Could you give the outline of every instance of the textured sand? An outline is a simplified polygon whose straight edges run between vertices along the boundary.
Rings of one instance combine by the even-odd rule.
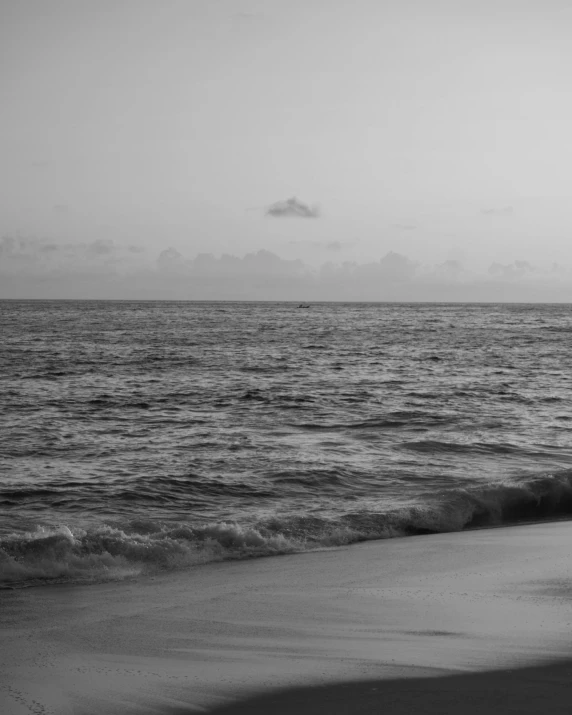
[[[71,714],[180,713],[223,707],[225,712],[325,713],[414,712],[572,712],[572,669],[565,661],[572,656],[572,523],[555,523],[372,542],[335,550],[243,562],[214,564],[160,577],[86,587],[52,587],[0,592],[0,712],[4,715],[35,713]],[[264,698],[235,703],[260,692]]]

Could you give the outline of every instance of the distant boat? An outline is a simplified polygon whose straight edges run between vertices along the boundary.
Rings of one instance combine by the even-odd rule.
[[[304,303],[297,305],[297,308],[307,309],[311,307],[310,306],[309,304],[302,304]]]

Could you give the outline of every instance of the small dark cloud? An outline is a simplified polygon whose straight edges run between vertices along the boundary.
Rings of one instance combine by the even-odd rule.
[[[391,225],[393,226],[393,227],[403,231],[407,231],[416,230],[417,226],[413,224],[401,223],[395,223]]]
[[[146,250],[143,247],[134,245],[130,245],[128,248],[129,252],[139,254],[137,253],[142,253]]]
[[[294,196],[284,201],[279,201],[267,207],[265,215],[274,218],[318,218],[320,214],[316,206],[312,207],[300,201]]]
[[[480,212],[484,215],[497,216],[501,217],[504,216],[509,216],[513,215],[514,211],[513,207],[509,206],[501,208],[492,208],[484,209]]]
[[[69,210],[68,206],[64,204],[54,204],[53,209],[54,213],[61,214],[59,215],[67,214]]]

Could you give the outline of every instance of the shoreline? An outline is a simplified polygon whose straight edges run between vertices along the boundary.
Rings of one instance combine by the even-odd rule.
[[[572,523],[572,515],[552,516],[545,519],[533,519],[511,522],[471,526],[457,530],[420,533],[401,534],[393,536],[365,538],[343,544],[327,545],[318,545],[313,548],[272,553],[249,553],[230,558],[222,558],[187,564],[167,569],[159,569],[132,575],[89,580],[74,580],[59,576],[49,577],[39,577],[30,580],[0,582],[0,594],[4,591],[16,591],[30,589],[60,587],[88,587],[106,584],[132,583],[147,579],[154,579],[171,574],[187,573],[196,569],[216,564],[249,562],[255,560],[280,558],[305,554],[319,553],[346,549],[372,543],[383,543],[398,540],[413,538],[423,538],[444,535],[459,534],[500,529],[518,528],[527,526]]]
[[[360,682],[504,670],[572,659],[572,620],[569,614],[572,525],[567,519],[372,541],[270,558],[212,562],[195,569],[162,573],[148,577],[86,585],[55,585],[0,591],[0,710],[7,715],[41,712],[57,715],[98,713],[181,712],[217,707],[256,694],[288,687],[288,698],[302,686],[347,687]]]

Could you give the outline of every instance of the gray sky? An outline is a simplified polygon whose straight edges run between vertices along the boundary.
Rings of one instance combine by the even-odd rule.
[[[159,251],[171,245],[189,255],[202,251],[243,253],[263,249],[317,263],[334,258],[325,246],[335,240],[341,244],[335,260],[368,260],[394,250],[424,261],[460,258],[475,263],[518,259],[572,263],[572,139],[572,4],[566,0],[189,0],[0,0],[0,97],[2,109],[0,140],[0,230],[82,242],[100,239],[144,244]],[[265,217],[266,207],[294,196],[320,210],[317,219]]]

